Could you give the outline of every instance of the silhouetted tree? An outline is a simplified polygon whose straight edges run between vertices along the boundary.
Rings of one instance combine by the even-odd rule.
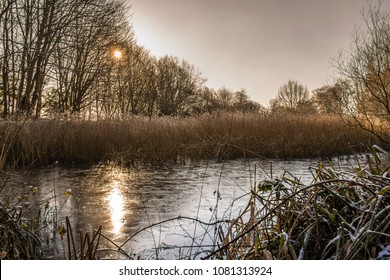
[[[164,115],[186,115],[190,109],[191,105],[195,100],[194,97],[204,81],[201,77],[200,74],[194,67],[184,60],[180,61],[177,57],[166,56],[159,59],[157,63],[157,85],[158,95],[156,100],[159,114]]]
[[[319,113],[326,114],[340,114],[342,111],[341,102],[342,96],[344,93],[345,88],[343,87],[342,82],[338,82],[333,85],[326,85],[313,91],[312,100],[316,107]]]
[[[234,101],[234,95],[233,91],[224,87],[221,87],[217,92],[217,97],[219,104],[220,110],[224,110],[228,111],[232,109]]]
[[[233,109],[242,112],[258,112],[260,108],[260,104],[251,100],[245,89],[241,89],[241,90],[234,93],[233,100]]]
[[[189,63],[172,56],[167,56],[157,59],[135,42],[129,20],[129,6],[127,0],[3,0],[0,4],[0,110],[4,118],[20,114],[39,118],[41,114],[55,117],[65,113],[101,118],[103,117],[122,118],[130,114],[183,116],[201,114],[220,110],[237,111],[258,111],[259,104],[251,100],[245,90],[235,92],[225,88],[216,91],[203,86],[204,80],[199,71]],[[120,51],[123,56],[116,58],[112,55],[115,50]]]
[[[303,104],[307,104],[309,101],[309,92],[307,88],[301,84],[294,80],[290,80],[280,87],[277,94],[276,98],[270,101],[270,106],[272,111],[282,111],[294,113],[298,113],[300,108]]]
[[[50,66],[50,60],[57,46],[74,22],[79,17],[79,13],[91,0],[17,0],[15,1],[7,1],[5,8],[1,13],[0,29],[2,33],[0,45],[0,58],[2,62],[2,87],[4,92],[3,97],[3,115],[6,115],[17,110],[39,117],[42,106],[42,95],[44,88],[48,83],[48,75],[51,71]]]
[[[76,19],[64,38],[58,46],[54,55],[53,66],[55,69],[57,85],[55,99],[57,100],[58,108],[61,112],[69,111],[72,113],[77,113],[88,106],[92,102],[96,101],[96,95],[100,91],[99,84],[102,79],[107,79],[112,76],[112,72],[121,63],[113,55],[114,50],[120,49],[124,56],[126,52],[125,46],[132,43],[132,34],[126,19],[126,13],[128,9],[124,2],[117,1],[114,3],[109,0],[102,0],[95,4],[84,7],[80,12],[80,16]],[[119,80],[114,77],[109,81],[115,83]]]
[[[390,11],[383,5],[383,1],[378,1],[376,6],[371,2],[369,3],[368,10],[363,11],[364,28],[358,28],[354,33],[350,50],[342,52],[336,62],[336,66],[341,77],[345,80],[346,88],[341,104],[343,107],[343,112],[354,119],[354,122],[362,128],[374,134],[386,143],[390,144],[390,38]]]
[[[132,115],[142,114],[151,115],[153,112],[154,103],[157,96],[156,83],[157,76],[156,73],[156,60],[151,56],[147,50],[139,46],[134,43],[129,46],[128,53],[124,59],[124,67],[119,71],[123,76],[124,101],[122,111]]]

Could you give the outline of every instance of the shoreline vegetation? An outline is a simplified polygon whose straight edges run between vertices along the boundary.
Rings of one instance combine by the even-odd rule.
[[[313,158],[326,158],[366,151],[368,147],[378,143],[373,135],[357,127],[348,126],[337,116],[310,115],[306,116],[282,114],[268,115],[249,113],[219,113],[185,118],[163,117],[148,118],[136,116],[121,120],[80,121],[76,120],[29,120],[24,122],[0,121],[0,146],[2,153],[0,164],[14,167],[43,166],[59,163],[65,165],[89,164],[107,161],[125,165],[146,164],[184,163],[188,161],[207,160],[225,160],[241,158],[268,158],[272,159]]]
[[[118,164],[159,164],[168,162],[182,164],[187,160],[193,161],[206,159],[221,160],[268,157],[274,158],[320,157],[326,159],[334,156],[366,151],[371,147],[372,155],[366,157],[366,161],[350,172],[340,171],[336,166],[326,167],[321,163],[312,169],[313,179],[311,184],[305,184],[287,172],[280,178],[261,178],[249,195],[247,207],[237,216],[205,223],[193,217],[194,222],[217,230],[214,249],[200,247],[191,251],[197,253],[180,257],[188,260],[198,256],[207,259],[388,259],[390,236],[390,179],[377,152],[388,154],[384,149],[379,151],[371,134],[345,124],[338,117],[285,115],[267,116],[256,114],[225,113],[184,118],[152,118],[134,117],[124,120],[81,121],[73,120],[46,120],[19,122],[0,122],[1,129],[2,165],[15,168],[47,165],[56,162],[63,164],[94,163],[100,161],[113,161]],[[63,259],[98,259],[99,251],[108,251],[99,242],[109,243],[124,258],[134,258],[121,249],[123,245],[116,244],[105,235],[102,227],[92,233],[80,233],[79,237],[75,235],[67,219],[66,228],[58,227],[57,205],[50,209],[47,202],[41,202],[36,212],[31,212],[31,200],[37,190],[32,186],[26,194],[17,198],[14,204],[2,200],[0,210],[1,237],[0,241],[1,259],[47,259],[46,251],[51,241],[42,242],[42,232],[50,231],[53,238],[58,235],[65,241]],[[186,217],[178,217],[162,222],[158,225],[182,219]],[[72,197],[70,192],[61,195]]]
[[[305,259],[325,260],[380,259],[390,259],[390,176],[388,175],[389,163],[383,167],[377,153],[377,147],[373,147],[371,156],[367,157],[368,165],[360,165],[352,172],[339,170],[333,165],[328,167],[321,163],[311,169],[313,180],[310,184],[305,184],[288,172],[279,178],[260,181],[252,191],[247,206],[238,217],[232,220],[229,224],[218,249],[209,253],[205,258],[232,259],[300,260]],[[386,152],[387,160],[390,155]]]
[[[318,260],[383,259],[390,259],[390,178],[388,174],[390,166],[383,167],[383,159],[389,160],[390,154],[373,145],[371,155],[366,155],[366,162],[360,164],[350,171],[340,170],[336,164],[325,165],[320,162],[310,170],[313,178],[312,183],[304,183],[287,171],[279,177],[263,178],[255,182],[248,195],[248,204],[234,217],[227,216],[217,219],[213,218],[207,221],[189,217],[176,217],[153,224],[137,231],[121,244],[117,244],[106,235],[102,226],[92,232],[75,232],[66,216],[66,227],[62,226],[63,222],[58,219],[59,211],[63,206],[41,201],[36,211],[32,211],[31,205],[38,190],[32,186],[12,207],[1,202],[0,212],[1,236],[0,241],[1,259],[51,259],[49,252],[51,242],[64,242],[64,252],[54,258],[67,259],[100,259],[108,252],[116,259],[143,259],[144,255],[135,255],[124,250],[123,246],[144,230],[149,232],[152,227],[156,230],[173,222],[180,223],[185,220],[191,220],[208,234],[214,236],[212,247],[199,243],[198,237],[186,236],[193,239],[194,246],[184,246],[177,259],[244,259],[285,260],[314,259]],[[158,259],[170,250],[181,250],[181,244],[157,244],[152,259]],[[72,197],[71,191],[61,194],[66,197],[65,202]],[[379,157],[379,152],[386,154]],[[59,198],[53,197],[54,202]]]

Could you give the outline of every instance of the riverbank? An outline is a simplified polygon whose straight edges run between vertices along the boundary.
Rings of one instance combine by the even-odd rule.
[[[28,121],[23,123],[7,122],[0,122],[0,147],[2,151],[2,164],[22,167],[33,165],[41,166],[55,163],[70,164],[97,163],[103,161],[112,161],[123,164],[142,164],[179,163],[188,160],[252,158],[280,158],[284,159],[316,157],[324,158],[364,151],[376,141],[373,136],[358,128],[345,125],[338,117],[314,115],[310,116],[283,115],[269,116],[257,114],[233,114],[204,115],[199,117],[179,118],[162,117],[158,118],[134,117],[124,120],[79,121],[75,120],[50,120]]]
[[[376,259],[385,259],[390,245],[389,227],[390,207],[390,179],[385,172],[389,158],[385,151],[379,158],[378,148],[373,146],[373,154],[360,155],[354,160],[350,159],[323,163],[316,161],[280,161],[240,160],[213,162],[192,166],[173,165],[169,167],[123,167],[111,165],[98,165],[88,169],[52,167],[34,171],[34,176],[24,176],[15,181],[4,181],[8,188],[1,192],[0,225],[0,250],[4,259],[102,259],[139,259]],[[7,199],[7,194],[20,188],[21,192]]]

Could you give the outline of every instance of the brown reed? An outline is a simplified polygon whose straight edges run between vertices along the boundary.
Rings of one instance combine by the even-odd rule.
[[[143,117],[133,117],[123,120],[79,121],[75,120],[50,120],[28,121],[23,124],[12,122],[0,122],[0,147],[9,147],[6,151],[2,148],[2,161],[7,164],[22,166],[31,165],[46,165],[58,162],[65,164],[94,163],[102,161],[113,161],[126,164],[156,164],[170,162],[176,163],[188,160],[217,159],[251,158],[255,157],[282,158],[329,157],[364,150],[376,142],[376,138],[361,130],[344,124],[338,117],[326,116],[299,116],[289,115],[267,116],[256,114],[225,113],[183,118],[158,117],[150,119]]]

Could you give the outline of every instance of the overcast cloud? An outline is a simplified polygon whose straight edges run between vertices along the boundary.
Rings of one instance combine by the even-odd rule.
[[[320,87],[332,80],[333,70],[329,59],[337,57],[339,50],[348,47],[355,25],[361,23],[361,12],[367,2],[363,0],[163,0],[131,0],[133,17],[132,22],[138,43],[148,49],[157,57],[167,54],[182,58],[199,68],[207,80],[206,85],[217,89],[224,86],[234,90],[245,88],[253,99],[267,106],[270,99],[276,96],[278,88],[289,79],[294,79],[307,86],[310,91]],[[390,0],[385,0],[385,6],[389,7]]]

